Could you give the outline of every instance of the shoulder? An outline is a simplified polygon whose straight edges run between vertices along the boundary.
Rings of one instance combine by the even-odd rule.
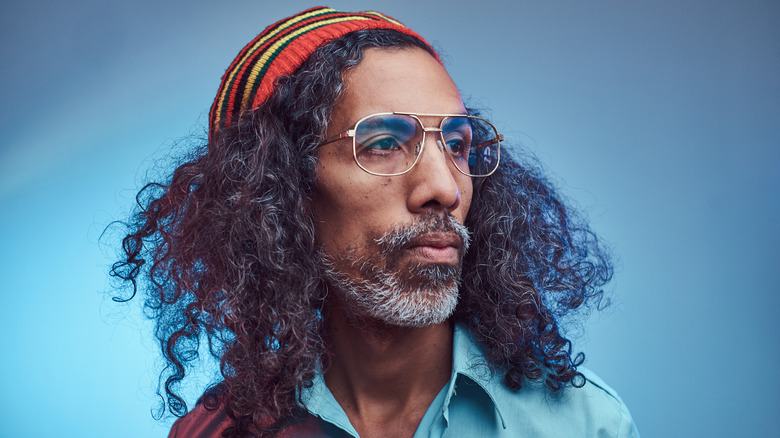
[[[453,406],[459,404],[466,406],[463,401],[469,401],[469,412],[480,411],[473,406],[493,406],[497,415],[493,418],[504,432],[490,436],[498,436],[502,433],[508,436],[549,437],[576,436],[581,437],[592,437],[637,438],[638,434],[628,409],[618,394],[594,373],[584,368],[579,368],[585,379],[585,384],[580,388],[568,386],[554,394],[542,381],[526,381],[520,390],[512,391],[503,384],[504,373],[491,370],[484,355],[482,347],[464,327],[455,326],[453,361],[456,373],[464,376],[478,385],[458,385],[458,394],[453,394]],[[486,417],[493,417],[493,410],[484,410]]]
[[[224,431],[233,425],[232,420],[225,411],[222,398],[224,389],[221,384],[205,392],[193,409],[174,423],[167,438],[221,438]],[[275,435],[280,438],[326,436],[323,426],[316,417],[309,415],[293,419],[280,431]]]
[[[613,411],[618,414],[630,417],[627,407],[616,391],[609,386],[593,372],[586,368],[580,368],[579,370],[585,378],[585,386],[578,388],[571,387],[567,388],[567,392],[575,394],[579,393],[580,396],[585,398],[590,402],[602,408],[606,411]]]
[[[167,438],[221,438],[223,431],[232,423],[220,404],[213,406],[204,402],[204,397],[201,398],[193,409],[174,423],[170,432]]]
[[[515,426],[533,436],[566,436],[634,438],[639,436],[628,408],[617,393],[591,371],[581,367],[580,371],[585,376],[585,384],[582,388],[567,387],[556,394],[551,393],[543,383],[529,383],[517,392],[504,389],[497,393],[497,404],[504,411],[503,415],[508,423],[517,422]]]
[[[606,432],[611,432],[606,436],[625,437],[639,437],[638,433],[628,408],[616,391],[609,386],[593,372],[585,368],[581,368],[580,371],[586,379],[585,384],[582,388],[568,387],[564,396],[564,404],[568,400],[576,406],[582,406],[583,411],[588,412],[588,418],[591,425]]]

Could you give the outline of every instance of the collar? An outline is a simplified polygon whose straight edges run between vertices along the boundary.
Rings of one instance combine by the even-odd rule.
[[[456,394],[457,384],[465,379],[469,379],[479,387],[490,399],[504,429],[506,429],[506,423],[501,409],[505,396],[506,390],[501,382],[501,375],[490,369],[479,345],[465,327],[455,324],[453,339],[453,366],[451,378],[444,389],[445,393],[444,403],[441,407],[444,420],[449,424],[449,406],[452,399]],[[301,388],[301,401],[309,413],[335,425],[354,436],[358,435],[341,407],[335,399],[325,383],[322,371],[318,369],[311,388]]]
[[[480,346],[466,328],[460,325],[455,325],[453,340],[453,369],[451,378],[448,386],[443,408],[444,419],[449,422],[448,417],[448,409],[452,396],[456,394],[456,386],[459,380],[466,377],[478,385],[490,399],[504,429],[507,427],[502,412],[501,406],[505,397],[506,389],[501,382],[501,375],[490,368]]]
[[[347,416],[326,385],[321,368],[319,365],[317,371],[310,388],[305,387],[301,388],[300,397],[301,402],[306,409],[310,414],[330,423],[349,433],[354,437],[358,437],[358,433],[350,422]]]

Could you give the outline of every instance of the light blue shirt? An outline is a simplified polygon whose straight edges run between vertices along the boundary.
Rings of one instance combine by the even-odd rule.
[[[453,368],[450,380],[440,392],[427,410],[416,431],[413,438],[444,437],[514,437],[537,438],[549,437],[562,438],[626,438],[639,436],[627,408],[616,393],[591,372],[580,369],[587,379],[583,388],[567,387],[554,397],[542,383],[528,383],[517,393],[508,389],[501,383],[502,375],[491,373],[485,363],[485,358],[477,344],[466,330],[456,326],[453,343]],[[311,388],[301,390],[301,398],[309,413],[280,432],[279,438],[322,437],[340,438],[359,437],[348,418],[327,387],[322,374],[317,374]],[[200,402],[190,413],[176,421],[169,434],[170,438],[218,438],[231,423],[223,409],[209,410]]]
[[[417,428],[414,438],[444,437],[571,437],[626,438],[639,436],[628,409],[617,394],[589,370],[580,369],[586,379],[585,387],[580,388],[568,387],[553,397],[543,383],[527,383],[521,390],[514,392],[503,386],[501,374],[492,374],[486,365],[484,356],[471,336],[465,329],[456,326],[454,333],[453,356],[453,368],[451,378],[429,407]],[[327,387],[322,375],[318,373],[311,388],[302,390],[302,401],[313,418],[300,424],[293,436],[359,437],[343,410]]]

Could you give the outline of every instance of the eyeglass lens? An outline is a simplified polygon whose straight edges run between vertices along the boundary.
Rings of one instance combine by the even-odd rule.
[[[358,162],[364,169],[374,173],[391,175],[405,172],[413,166],[422,148],[424,129],[419,120],[412,116],[400,114],[384,114],[370,117],[360,122],[355,129],[355,155]],[[467,174],[475,176],[489,175],[494,170],[498,162],[498,143],[496,139],[498,135],[490,124],[476,117],[444,117],[441,126],[441,140],[454,164]],[[440,135],[436,132],[429,132],[428,135]]]

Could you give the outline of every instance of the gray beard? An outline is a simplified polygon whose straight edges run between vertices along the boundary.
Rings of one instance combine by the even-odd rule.
[[[339,255],[337,260],[331,256],[323,256],[326,278],[329,284],[339,290],[349,312],[357,319],[368,318],[390,325],[404,327],[420,327],[443,322],[451,316],[457,306],[462,260],[470,240],[468,230],[451,216],[440,216],[429,214],[414,224],[395,228],[374,241],[380,251],[371,256],[359,255],[354,250]],[[462,249],[457,264],[413,264],[402,270],[398,265],[405,248],[416,238],[433,231],[452,231],[459,235],[462,241]],[[348,266],[359,273],[359,278],[353,278],[338,266]]]

